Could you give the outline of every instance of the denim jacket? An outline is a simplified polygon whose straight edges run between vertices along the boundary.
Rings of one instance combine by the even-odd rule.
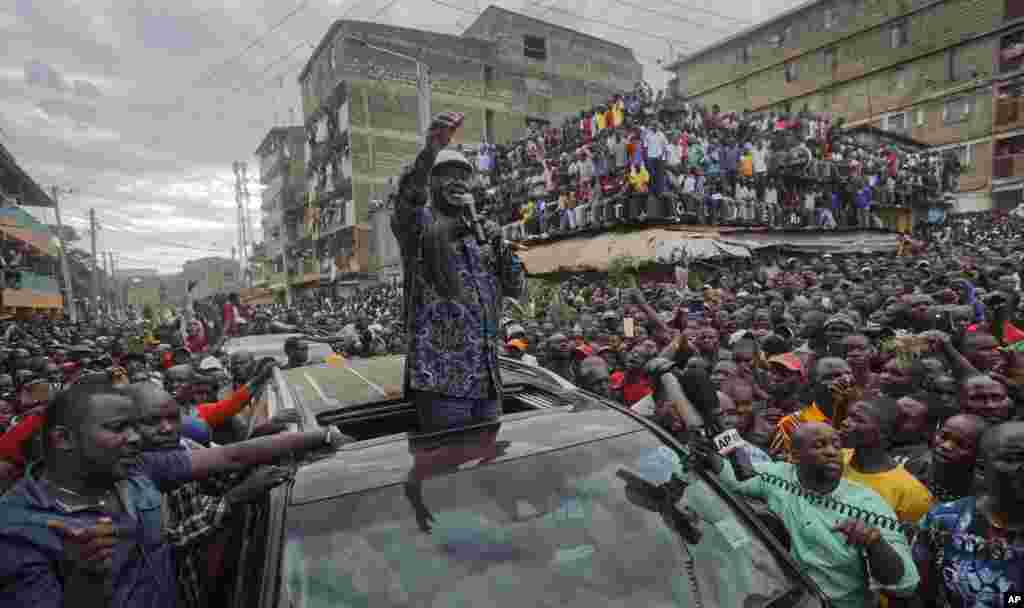
[[[478,399],[501,398],[501,383],[497,357],[500,352],[499,325],[504,295],[519,296],[524,279],[521,265],[515,256],[490,243],[480,245],[472,234],[458,233],[447,243],[431,242],[438,234],[430,229],[438,219],[428,201],[427,183],[436,153],[424,148],[408,171],[401,177],[391,224],[402,251],[404,276],[404,315],[409,343],[405,374],[405,394],[422,391],[454,398]],[[461,286],[461,298],[452,298],[431,278],[440,275],[452,276]],[[431,264],[442,267],[438,272],[431,272]]]
[[[126,511],[116,515],[110,515],[89,507],[75,508],[64,504],[50,494],[46,484],[37,479],[35,467],[30,467],[25,476],[0,498],[0,606],[31,606],[35,608],[63,608],[77,605],[73,598],[65,598],[62,580],[64,569],[64,549],[62,537],[46,525],[49,520],[63,521],[74,527],[94,525],[101,516],[112,517],[122,539],[115,550],[111,575],[114,595],[110,605],[120,608],[178,608],[178,590],[172,548],[162,540],[161,491],[156,487],[158,482],[176,483],[188,475],[191,463],[185,455],[153,457],[147,454],[143,471],[118,483],[117,490]]]

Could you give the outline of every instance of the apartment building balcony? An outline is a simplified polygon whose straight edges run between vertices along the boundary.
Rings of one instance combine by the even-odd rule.
[[[1024,134],[995,141],[993,155],[993,185],[1003,184],[1018,181],[1024,179]]]

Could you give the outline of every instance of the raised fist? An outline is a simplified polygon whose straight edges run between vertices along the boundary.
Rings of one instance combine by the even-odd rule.
[[[460,128],[465,118],[464,114],[456,112],[444,112],[435,116],[431,123],[428,135],[428,142],[432,145],[439,149],[448,145],[453,137],[455,132]]]

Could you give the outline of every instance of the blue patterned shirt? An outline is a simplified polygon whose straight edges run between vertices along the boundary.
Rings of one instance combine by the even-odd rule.
[[[427,203],[426,188],[403,186],[396,198],[396,211],[392,221],[392,229],[402,249],[405,284],[405,318],[409,343],[405,377],[406,389],[437,394],[451,398],[486,399],[500,396],[501,384],[497,358],[502,348],[498,333],[503,294],[518,296],[523,280],[521,264],[512,256],[510,265],[502,262],[490,244],[480,245],[472,235],[461,236],[448,245],[450,254],[443,258],[452,274],[458,276],[462,286],[462,298],[458,300],[443,296],[424,272],[424,242],[435,219],[434,210]],[[416,179],[406,179],[414,171],[429,171],[432,159],[426,150],[420,154],[411,172],[402,178],[401,184],[415,184]]]
[[[918,536],[913,548],[914,561],[928,563],[934,580],[939,571],[950,606],[966,608],[1003,608],[1007,593],[1024,591],[1024,542],[1007,543],[998,529],[991,527],[986,518],[977,512],[976,497],[970,496],[953,502],[940,503],[931,509],[921,522],[922,533]]]

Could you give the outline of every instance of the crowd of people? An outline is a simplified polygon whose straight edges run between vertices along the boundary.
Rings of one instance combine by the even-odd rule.
[[[263,392],[276,367],[307,367],[310,340],[326,342],[343,358],[403,354],[415,362],[405,377],[439,430],[468,403],[500,416],[500,379],[492,340],[500,335],[506,356],[544,369],[677,435],[690,457],[739,494],[762,503],[781,524],[791,556],[837,607],[889,606],[1000,607],[1011,592],[1024,592],[1024,393],[1023,218],[998,212],[953,218],[887,254],[762,254],[729,268],[678,261],[667,280],[634,275],[635,287],[592,276],[567,278],[551,288],[547,302],[532,302],[524,270],[503,238],[478,238],[461,220],[471,169],[463,155],[441,156],[463,116],[445,112],[400,187],[395,226],[402,245],[407,282],[358,290],[353,296],[299,300],[295,305],[248,306],[235,294],[189,303],[175,319],[79,324],[50,320],[6,321],[0,352],[0,605],[54,607],[70,605],[161,608],[223,606],[231,517],[294,473],[280,463],[352,441],[336,428],[288,433],[296,413],[267,417]],[[548,127],[509,147],[484,148],[475,161],[485,174],[491,214],[525,238],[582,230],[599,223],[697,215],[698,220],[810,226],[870,225],[872,206],[903,203],[953,188],[955,159],[891,148],[867,149],[839,133],[840,125],[813,114],[739,115],[692,106],[672,106],[641,87],[554,129]],[[230,338],[265,333],[285,334],[282,363],[239,350],[225,357],[221,346]],[[719,426],[713,439],[697,433],[697,418]],[[439,255],[449,243],[458,243],[460,255]],[[462,277],[471,277],[476,291],[462,291]],[[424,209],[427,197],[449,203]]]
[[[1024,314],[1020,293],[1024,256],[1020,218],[990,212],[955,221],[957,238],[891,253],[777,259],[706,275],[700,289],[689,289],[685,267],[676,274],[683,280],[620,290],[596,280],[570,280],[559,286],[560,311],[546,318],[509,320],[506,329],[508,355],[538,364],[587,389],[654,419],[692,445],[684,418],[660,382],[665,373],[709,375],[726,425],[739,433],[748,479],[699,440],[697,451],[737,492],[766,502],[789,532],[792,554],[837,606],[872,606],[872,592],[881,591],[888,605],[998,606],[1010,592],[1024,589],[1021,531],[1024,527]],[[843,520],[841,513],[870,515]]]
[[[885,255],[770,257],[718,272],[705,269],[697,290],[687,278],[694,269],[681,265],[670,283],[639,281],[639,287],[620,289],[594,278],[564,280],[556,288],[558,306],[506,308],[502,326],[507,356],[542,367],[654,420],[683,437],[686,423],[662,392],[663,374],[699,372],[711,379],[725,425],[738,431],[745,461],[723,460],[699,441],[687,439],[701,458],[739,493],[765,501],[791,534],[791,553],[838,606],[866,606],[871,590],[883,592],[892,607],[913,597],[948,598],[952,606],[985,606],[1020,585],[1024,439],[1024,327],[1020,280],[1024,254],[1019,217],[989,213],[956,221],[955,238]],[[210,549],[230,541],[221,534],[232,510],[286,479],[289,472],[273,464],[283,449],[314,448],[343,438],[281,432],[289,420],[272,418],[247,429],[242,412],[257,400],[274,364],[239,352],[225,364],[212,356],[222,338],[246,334],[262,315],[293,322],[307,333],[314,325],[351,341],[346,356],[376,356],[401,351],[405,340],[398,315],[399,287],[379,286],[344,299],[301,302],[297,307],[245,307],[233,295],[220,304],[199,303],[175,322],[100,326],[39,320],[8,323],[0,353],[0,472],[3,480],[0,593],[5,605],[46,605],[64,589],[119,605],[171,606],[165,585],[174,584],[185,606],[217,605],[216,578],[225,565],[205,562]],[[116,568],[116,581],[128,581],[140,567],[111,537],[132,510],[159,501],[163,491],[167,520],[141,521],[149,565],[165,574],[142,577],[136,588],[96,585],[92,572]],[[827,503],[807,504],[808,491],[826,495],[848,507],[899,522],[888,528],[853,519],[829,530],[837,520]],[[64,570],[21,588],[34,560],[57,560]],[[285,343],[286,366],[307,365],[308,346],[299,338]],[[123,478],[131,482],[130,502],[111,511]],[[68,513],[101,514],[69,525]],[[130,412],[141,412],[138,424],[125,425]],[[743,466],[759,474],[743,480]],[[392,337],[382,348],[376,335]]]
[[[607,102],[567,120],[560,126],[536,125],[527,138],[502,145],[483,145],[474,150],[480,177],[479,193],[489,213],[503,225],[508,239],[537,239],[622,224],[680,222],[781,227],[881,227],[879,208],[928,202],[941,208],[942,193],[956,190],[961,169],[956,155],[919,150],[901,141],[866,142],[843,130],[843,120],[805,110],[791,113],[740,113],[652,96],[642,83],[631,93],[612,96]]]

